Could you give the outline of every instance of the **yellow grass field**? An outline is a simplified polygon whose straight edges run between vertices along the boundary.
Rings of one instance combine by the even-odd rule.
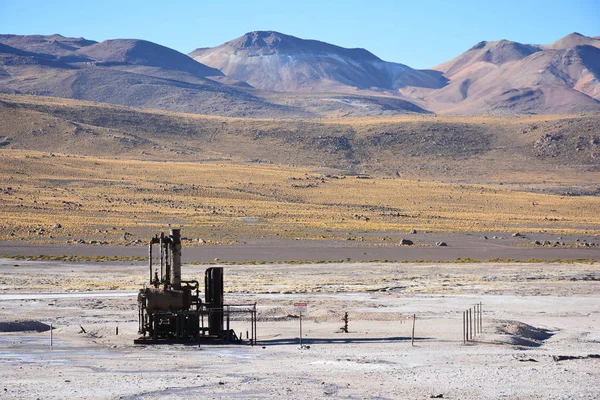
[[[600,225],[600,198],[589,196],[566,196],[523,192],[507,186],[475,185],[431,182],[386,178],[362,179],[350,176],[326,176],[307,168],[296,168],[273,165],[224,162],[161,162],[85,157],[15,150],[1,150],[0,158],[0,240],[26,240],[41,243],[62,243],[80,240],[122,244],[145,238],[169,224],[185,227],[186,236],[222,243],[234,243],[254,239],[306,239],[310,240],[349,239],[385,244],[388,234],[412,230],[439,232],[476,232],[505,231],[594,234]]]

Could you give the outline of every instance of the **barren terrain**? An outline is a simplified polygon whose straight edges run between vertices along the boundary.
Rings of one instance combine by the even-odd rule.
[[[598,114],[506,117],[422,116],[304,120],[242,119],[201,116],[28,96],[0,96],[0,394],[8,398],[378,398],[533,399],[598,398],[600,224],[599,171],[600,144]],[[227,303],[259,303],[258,345],[133,346],[137,333],[136,292],[147,281],[146,246],[150,237],[171,227],[183,228],[183,276],[201,279],[207,264],[224,265]],[[463,343],[462,314],[478,302],[484,305],[483,331],[468,343]],[[303,321],[305,348],[299,349],[298,321],[291,304],[304,300],[310,305]],[[244,338],[250,322],[241,316],[232,326]],[[344,312],[349,312],[349,333],[340,333]],[[415,322],[415,342],[411,346],[412,315]]]
[[[137,331],[136,288],[142,285],[147,272],[144,263],[71,263],[4,260],[0,261],[2,281],[0,299],[0,361],[2,365],[0,390],[5,398],[233,398],[407,398],[490,399],[505,398],[536,399],[599,398],[600,331],[599,280],[598,264],[402,264],[394,263],[225,266],[226,303],[259,303],[258,345],[144,346],[132,345]],[[462,312],[480,301],[483,305],[483,332],[465,345],[462,338]],[[307,301],[310,309],[303,319],[304,349],[299,349],[297,316],[292,307],[294,301]],[[201,276],[205,267],[185,264],[182,273],[189,278]],[[232,327],[243,334],[250,322],[243,318],[233,321]],[[344,311],[349,313],[349,333],[340,333]],[[411,342],[412,316],[416,315],[414,347]],[[48,324],[53,324],[53,347],[49,345]]]

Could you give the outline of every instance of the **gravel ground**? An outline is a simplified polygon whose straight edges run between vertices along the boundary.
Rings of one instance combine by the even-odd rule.
[[[146,280],[146,268],[143,264],[34,262],[0,259],[0,398],[88,398],[92,399],[199,398],[277,398],[424,399],[432,397],[454,399],[600,399],[600,298],[600,269],[597,264],[411,264],[403,263],[225,266],[226,303],[257,302],[259,307],[258,345],[145,346],[132,344],[137,335],[136,287]],[[462,312],[480,301],[483,305],[483,332],[465,345],[462,340]],[[304,350],[299,348],[298,319],[291,304],[306,300],[309,304],[303,323]],[[201,277],[204,267],[183,265],[183,277]],[[251,325],[245,317],[232,321],[232,327],[244,335]],[[349,313],[349,333],[340,333],[344,311]],[[411,345],[412,318],[415,314],[415,342]],[[53,347],[47,327],[53,323]],[[564,360],[557,356],[580,357]]]

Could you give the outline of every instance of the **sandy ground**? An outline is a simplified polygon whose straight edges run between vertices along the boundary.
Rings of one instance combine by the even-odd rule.
[[[142,263],[73,263],[0,260],[0,398],[98,398],[146,399],[151,398],[309,398],[375,399],[424,399],[436,396],[451,399],[600,399],[600,348],[600,264],[537,264],[364,263],[239,266],[225,266],[226,303],[259,303],[258,345],[144,346],[132,344],[137,335],[136,289],[147,279],[147,267]],[[480,301],[483,305],[483,332],[466,345],[462,340],[462,312]],[[307,301],[310,305],[303,321],[305,349],[299,349],[298,318],[291,305],[296,301]],[[38,327],[34,322],[14,325],[17,320],[53,324],[53,347],[49,346],[50,332],[26,331],[24,327]],[[205,266],[183,265],[184,278],[201,278]],[[244,336],[251,323],[245,317],[232,322],[233,328]],[[349,333],[340,333],[344,311],[349,313]],[[414,347],[411,340],[412,316],[416,314]],[[556,361],[555,356],[582,357]]]

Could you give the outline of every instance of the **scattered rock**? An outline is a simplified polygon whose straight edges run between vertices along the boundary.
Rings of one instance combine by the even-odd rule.
[[[412,240],[406,239],[401,239],[400,243],[401,245],[405,245],[409,246],[414,244]]]
[[[523,235],[518,232],[514,233],[513,232],[512,237],[523,237]]]
[[[410,232],[410,234],[417,234],[417,230],[416,229],[412,229]]]
[[[448,246],[446,242],[440,241],[442,242],[438,242],[437,241],[436,246],[442,247],[444,247]]]
[[[439,394],[437,395],[431,395],[430,398],[444,398],[443,394]]]
[[[571,356],[553,355],[552,357],[555,362],[567,360],[584,359],[591,359],[595,358],[596,359],[600,359],[600,354],[590,354],[586,356]]]
[[[535,241],[531,243],[534,245],[541,245],[541,242],[537,240],[536,239]]]
[[[54,226],[55,229],[59,229],[63,227],[62,226],[60,223],[56,223]]]

